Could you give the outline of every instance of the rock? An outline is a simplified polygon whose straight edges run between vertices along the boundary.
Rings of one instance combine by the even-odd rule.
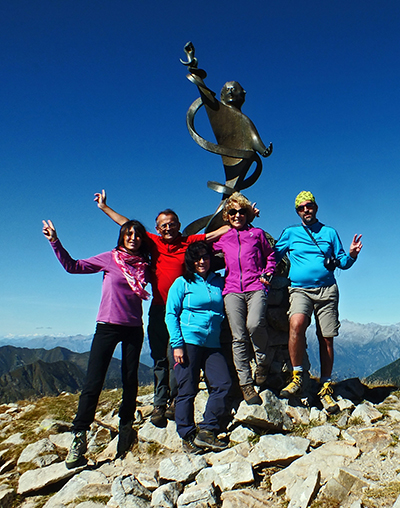
[[[176,430],[176,424],[172,421],[168,421],[167,428],[160,428],[156,427],[152,424],[150,422],[146,422],[139,430],[138,435],[139,440],[150,443],[157,443],[163,447],[173,451],[181,451],[181,440]]]
[[[290,417],[295,424],[310,425],[310,416],[308,408],[300,405],[295,406],[288,403],[289,401],[285,400],[284,402],[286,402],[285,409],[286,414]]]
[[[244,442],[232,447],[217,453],[209,453],[204,456],[208,464],[213,465],[220,464],[224,464],[242,460],[247,458],[250,451],[252,447],[249,442]]]
[[[246,461],[239,462],[233,462],[229,464],[220,464],[204,469],[197,475],[196,480],[197,483],[212,483],[217,486],[219,486],[222,491],[231,490],[241,485],[250,483],[254,481],[254,477],[252,467],[250,463]]]
[[[101,485],[110,483],[104,474],[97,471],[83,471],[71,479],[53,496],[47,502],[44,506],[44,508],[56,508],[60,505],[66,505],[72,502],[76,499],[82,496],[82,490],[89,484]]]
[[[0,475],[2,475],[10,471],[15,467],[16,463],[14,459],[10,459],[0,466]]]
[[[154,491],[152,495],[151,502],[151,506],[159,508],[174,508],[176,504],[177,500],[183,489],[182,485],[177,482],[171,482],[161,486]]]
[[[3,445],[19,445],[24,443],[24,439],[22,437],[22,433],[20,432],[14,434],[2,442]]]
[[[158,474],[159,479],[165,481],[185,482],[189,482],[193,480],[199,471],[200,471],[207,466],[207,462],[202,456],[182,453],[180,454],[175,454],[169,458],[162,460],[159,465]]]
[[[321,445],[330,441],[336,441],[340,434],[340,430],[332,425],[327,424],[321,426],[312,428],[307,435],[307,437],[310,441],[312,447],[317,447]]]
[[[146,472],[142,472],[137,475],[137,479],[140,483],[142,485],[147,489],[150,491],[153,491],[158,488],[158,482],[155,476],[155,474],[148,473]]]
[[[47,454],[35,458],[30,462],[40,468],[41,468],[45,467],[60,461],[60,459],[58,455],[54,454]]]
[[[310,415],[309,417],[311,422],[314,421],[324,424],[327,420],[327,415],[325,411],[320,410],[315,407],[311,407],[310,410]]]
[[[96,460],[100,462],[106,461],[107,460],[111,460],[115,458],[117,451],[118,435],[110,442],[109,442],[108,446],[97,455]]]
[[[292,430],[293,425],[290,419],[287,415],[283,404],[273,393],[268,390],[264,390],[260,395],[263,401],[263,405],[249,405],[244,401],[242,401],[235,416],[235,421],[240,422],[251,427],[253,426],[264,429],[277,430],[284,430],[288,431]]]
[[[1,508],[10,508],[16,495],[16,494],[13,488],[5,485],[1,485],[0,488],[0,504]]]
[[[67,469],[64,462],[60,463],[54,464],[46,467],[27,471],[20,477],[18,487],[17,494],[25,494],[37,491],[47,486],[58,482],[62,480],[67,479],[83,470],[85,466],[71,470]]]
[[[340,428],[344,428],[348,424],[349,418],[349,414],[346,412],[344,412],[344,413],[340,415],[336,423],[336,426]]]
[[[287,468],[271,476],[271,491],[278,492],[284,488],[287,489],[294,484],[297,478],[302,478],[304,481],[308,476],[308,472],[313,468],[317,467],[321,474],[321,482],[325,482],[332,477],[337,468],[348,465],[356,459],[360,452],[358,448],[341,441],[329,442],[312,451],[308,454],[304,455],[290,464]]]
[[[222,504],[222,508],[263,508],[268,507],[273,508],[277,508],[276,501],[272,499],[271,493],[265,490],[252,489],[247,489],[223,492],[221,496]]]
[[[60,448],[69,449],[71,445],[72,441],[74,437],[73,433],[69,432],[63,432],[65,433],[57,434],[51,434],[48,439],[57,447]]]
[[[202,483],[198,484],[196,483],[185,488],[184,492],[179,496],[177,503],[177,508],[212,508],[217,506],[217,498],[214,486],[209,484],[204,484]]]
[[[341,397],[337,399],[337,405],[339,406],[339,410],[341,411],[348,410],[353,410],[355,406],[353,402],[351,400],[342,398]]]
[[[304,455],[307,451],[309,447],[310,441],[307,439],[299,437],[278,434],[274,435],[267,435],[261,436],[260,440],[253,448],[248,455],[247,460],[250,461],[253,466],[256,467],[262,464],[269,465],[288,465],[296,459]]]
[[[252,439],[255,435],[254,432],[247,428],[240,425],[231,432],[230,437],[230,442],[233,443],[238,443],[247,442]]]
[[[308,476],[304,481],[297,484],[295,488],[290,493],[290,498],[291,500],[287,508],[307,508],[311,500],[319,488],[320,476],[319,470],[311,470]]]
[[[72,428],[72,424],[62,421],[51,419],[43,419],[37,428],[38,433],[44,430],[46,431],[50,431],[51,430],[57,433],[59,433],[70,432]]]
[[[359,429],[356,431],[349,429],[348,432],[355,440],[358,448],[364,453],[368,453],[374,450],[382,450],[392,442],[392,437],[390,433],[385,430],[381,428],[373,427],[368,427],[370,428]]]
[[[112,497],[109,503],[112,506],[117,506],[123,508],[146,508],[150,507],[151,492],[146,489],[131,475],[129,476],[122,476],[118,477],[113,481],[111,489]]]
[[[340,504],[345,499],[349,497],[350,493],[359,492],[366,487],[373,487],[373,484],[364,478],[360,472],[348,468],[344,467],[339,469],[335,476],[328,481],[322,492],[324,497]]]
[[[52,452],[56,449],[54,445],[49,439],[45,438],[34,443],[27,445],[25,449],[22,452],[17,462],[18,465],[23,463],[32,462],[36,458],[46,453]]]
[[[383,414],[377,410],[369,404],[365,403],[357,406],[353,412],[351,416],[353,418],[357,417],[361,418],[366,425],[369,425],[383,418]]]

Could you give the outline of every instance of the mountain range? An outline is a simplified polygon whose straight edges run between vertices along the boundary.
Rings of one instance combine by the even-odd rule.
[[[363,324],[357,323],[344,319],[341,324],[340,333],[338,337],[334,339],[335,358],[333,376],[336,381],[356,377],[361,379],[365,378],[376,371],[400,358],[400,323],[389,325],[381,325],[373,323]],[[74,352],[82,353],[89,351],[92,338],[92,335],[64,336],[60,337],[48,335],[0,337],[0,345],[10,345],[34,349],[41,348],[50,350],[60,346]],[[308,353],[311,365],[311,372],[319,376],[319,358],[318,343],[315,333],[315,325],[311,325],[307,332]],[[147,339],[145,339],[140,362],[151,367],[152,363]],[[117,348],[115,356],[120,359],[120,352]]]
[[[334,339],[334,349],[335,357],[333,373],[333,379],[340,380],[356,377],[363,379],[376,371],[400,358],[400,323],[392,325],[381,325],[373,323],[364,324],[356,323],[346,320],[342,320],[339,336]],[[318,341],[315,334],[315,325],[311,325],[307,332],[308,353],[311,364],[311,372],[319,376],[319,358]]]
[[[59,395],[62,391],[77,392],[82,388],[90,352],[76,353],[62,347],[57,347],[49,350],[22,348],[8,345],[0,347],[0,403],[14,402],[20,400],[48,396]],[[104,385],[105,388],[121,388],[121,361],[112,357]],[[145,385],[150,384],[153,380],[152,370],[144,364],[139,364],[139,384]]]

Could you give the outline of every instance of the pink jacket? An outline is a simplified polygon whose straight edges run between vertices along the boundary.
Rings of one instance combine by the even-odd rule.
[[[276,265],[274,253],[267,240],[262,229],[247,226],[244,230],[239,231],[233,228],[225,234],[217,241],[212,245],[215,252],[223,252],[225,257],[226,270],[225,275],[226,280],[223,295],[230,293],[241,293],[251,291],[263,290],[266,287],[261,283],[259,279],[262,273],[272,273]]]

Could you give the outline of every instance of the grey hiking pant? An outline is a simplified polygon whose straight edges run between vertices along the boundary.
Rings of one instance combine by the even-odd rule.
[[[242,386],[253,383],[251,372],[250,361],[254,355],[257,366],[263,366],[267,364],[267,359],[266,352],[268,341],[268,336],[266,326],[266,319],[267,297],[263,289],[244,293],[230,293],[224,296],[225,311],[229,322],[233,339],[232,345],[233,353],[233,358],[239,381],[240,386]]]

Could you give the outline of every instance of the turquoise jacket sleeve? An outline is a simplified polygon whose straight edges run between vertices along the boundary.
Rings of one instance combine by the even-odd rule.
[[[180,318],[182,311],[182,306],[185,295],[185,286],[186,280],[182,277],[178,277],[169,289],[166,305],[165,321],[170,338],[170,343],[172,348],[178,348],[183,347],[184,341],[180,324]]]

